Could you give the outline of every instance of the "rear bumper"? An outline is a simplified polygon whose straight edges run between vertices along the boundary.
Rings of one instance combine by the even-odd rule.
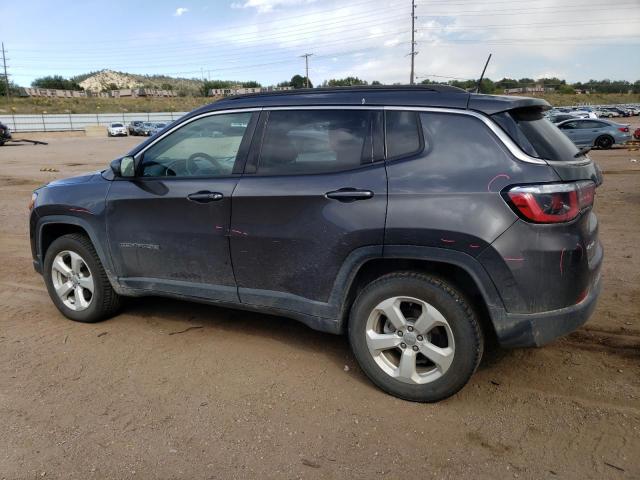
[[[602,279],[598,277],[590,292],[580,303],[561,309],[531,314],[520,314],[508,313],[503,310],[491,312],[496,320],[495,324],[501,326],[497,334],[501,346],[509,348],[542,346],[561,336],[569,333],[586,323],[595,309],[601,289]]]

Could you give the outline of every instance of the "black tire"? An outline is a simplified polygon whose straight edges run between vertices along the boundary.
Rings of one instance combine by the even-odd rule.
[[[45,257],[43,275],[48,292],[53,302],[63,315],[72,320],[80,322],[93,323],[103,320],[115,314],[121,305],[121,297],[114,291],[97,254],[91,242],[84,234],[69,234],[57,238],[48,248]],[[94,285],[94,290],[88,307],[80,311],[76,311],[66,306],[56,292],[53,282],[52,273],[52,264],[58,254],[64,251],[76,252],[85,263],[91,273]]]
[[[484,340],[481,328],[474,312],[462,295],[446,282],[438,278],[414,272],[398,272],[382,276],[365,287],[358,296],[351,309],[348,330],[349,341],[355,356],[361,368],[371,381],[387,393],[406,400],[421,402],[437,402],[457,393],[468,381],[479,365],[483,352]],[[406,383],[395,378],[383,370],[370,352],[367,343],[367,322],[374,309],[383,301],[393,297],[412,297],[426,302],[437,309],[449,324],[455,347],[451,363],[447,370],[438,378],[427,383]],[[403,350],[397,350],[401,356]]]
[[[594,142],[597,147],[601,149],[609,149],[613,146],[614,142],[613,138],[607,135],[603,135],[599,137]]]

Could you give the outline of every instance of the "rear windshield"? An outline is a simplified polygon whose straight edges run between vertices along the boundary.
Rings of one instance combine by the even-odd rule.
[[[527,108],[525,109],[516,109],[492,115],[492,117],[505,131],[528,155],[538,158],[555,161],[570,161],[575,160],[579,150],[570,139],[561,132],[557,127],[544,117],[542,109],[536,108]]]

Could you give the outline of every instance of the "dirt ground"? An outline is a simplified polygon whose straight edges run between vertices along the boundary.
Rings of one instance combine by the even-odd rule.
[[[6,146],[0,148],[0,479],[184,478],[189,479],[230,478],[594,478],[623,479],[640,478],[640,153],[621,149],[592,153],[605,172],[605,181],[595,200],[605,247],[604,290],[596,312],[585,328],[542,349],[494,350],[487,353],[478,372],[457,396],[435,405],[413,404],[386,395],[371,384],[356,365],[345,338],[315,332],[291,320],[176,301],[151,298],[133,300],[116,318],[90,326],[63,319],[48,298],[42,279],[32,269],[28,238],[27,205],[32,189],[49,180],[105,167],[110,160],[130,149],[140,138],[56,138],[47,146]]]

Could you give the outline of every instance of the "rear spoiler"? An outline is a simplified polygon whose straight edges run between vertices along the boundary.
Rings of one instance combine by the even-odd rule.
[[[548,110],[552,107],[546,100],[538,98],[523,97],[515,96],[502,96],[478,94],[470,94],[467,104],[467,109],[478,111],[488,115],[491,115],[509,110],[532,107],[544,110]]]

